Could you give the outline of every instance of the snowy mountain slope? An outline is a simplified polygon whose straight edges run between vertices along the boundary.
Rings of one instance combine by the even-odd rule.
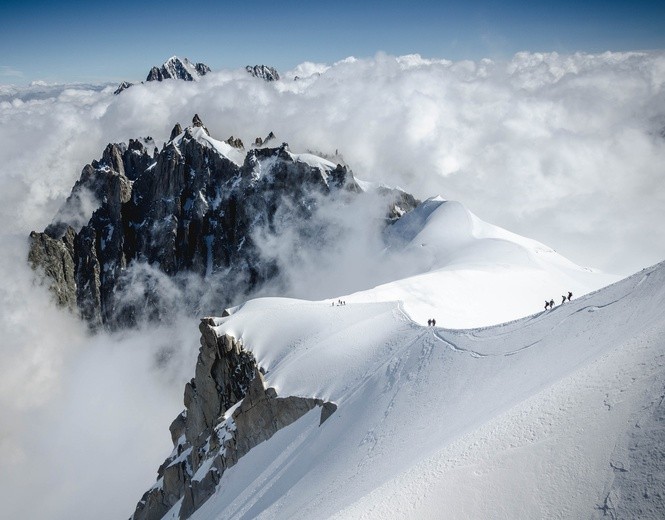
[[[399,303],[360,303],[343,306],[274,298],[249,301],[228,317],[216,319],[218,334],[231,334],[252,351],[266,372],[265,381],[281,395],[315,397],[338,404],[338,410],[319,428],[317,415],[311,412],[253,449],[223,474],[216,493],[191,517],[196,519],[231,518],[435,518],[587,518],[614,510],[646,518],[661,518],[664,511],[662,470],[645,454],[663,444],[665,429],[662,406],[665,369],[665,317],[661,311],[665,298],[665,266],[661,264],[604,289],[556,308],[501,326],[470,330],[450,330],[420,326],[410,320]]]
[[[344,298],[350,302],[401,300],[408,315],[423,325],[431,318],[435,318],[439,326],[456,327],[477,327],[510,321],[543,309],[545,300],[553,299],[557,305],[561,303],[561,297],[571,291],[578,296],[617,281],[618,277],[579,267],[543,244],[482,221],[460,203],[435,197],[425,201],[413,211],[405,215],[389,229],[388,241],[391,251],[399,253],[389,258],[401,264],[395,268],[400,274],[398,279],[367,291],[362,291]]]

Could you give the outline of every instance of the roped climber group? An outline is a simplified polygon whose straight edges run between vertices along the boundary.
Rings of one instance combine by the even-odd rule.
[[[436,326],[436,320],[432,318],[433,319],[428,319],[428,326]]]
[[[555,305],[554,299],[549,300],[551,301],[545,301],[545,310],[552,309],[556,306]],[[568,296],[562,295],[562,300],[561,304],[563,304],[567,301],[571,301],[573,294],[569,291],[567,295]]]

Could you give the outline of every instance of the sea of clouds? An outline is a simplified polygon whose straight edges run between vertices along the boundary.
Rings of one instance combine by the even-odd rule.
[[[240,137],[246,144],[272,131],[296,153],[308,150],[342,157],[360,179],[399,186],[421,198],[437,195],[462,202],[482,219],[543,242],[577,263],[627,275],[665,257],[665,52],[561,55],[520,52],[508,62],[427,60],[418,56],[350,58],[331,65],[306,63],[285,74],[282,81],[267,84],[240,70],[215,71],[196,83],[172,81],[136,85],[114,97],[114,86],[36,84],[26,88],[0,87],[0,336],[0,458],[0,496],[9,518],[114,518],[128,516],[170,449],[168,425],[182,407],[183,384],[192,375],[198,344],[196,320],[183,314],[167,325],[120,333],[100,333],[92,338],[79,320],[53,307],[46,289],[38,284],[26,262],[28,233],[45,228],[69,193],[84,164],[100,157],[105,144],[150,135],[161,145],[176,122],[186,125],[197,112],[215,138]],[[360,266],[353,259],[374,257],[359,250],[354,258],[339,251],[322,264],[320,255],[307,261],[308,270],[284,291],[301,296],[321,297],[348,281],[346,273],[369,276],[366,262]],[[375,235],[366,229],[354,229],[334,211],[329,218],[345,236],[352,234],[356,243],[371,243]],[[278,247],[266,240],[266,250]]]

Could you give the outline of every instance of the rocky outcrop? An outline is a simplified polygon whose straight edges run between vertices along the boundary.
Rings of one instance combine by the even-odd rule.
[[[257,137],[255,139],[253,146],[257,147],[261,147],[266,145],[267,143],[276,139],[275,135],[271,130],[268,135],[265,138]]]
[[[238,149],[243,150],[244,148],[244,144],[241,139],[233,136],[230,136],[225,142],[231,146]]]
[[[44,280],[50,281],[49,288],[53,294],[58,305],[74,311],[77,305],[74,258],[74,248],[75,232],[71,227],[67,227],[63,235],[59,238],[53,238],[46,233],[31,232],[30,236],[31,246],[28,259],[34,269],[42,269],[45,275]]]
[[[386,210],[389,221],[394,222],[417,206],[420,202],[414,196],[400,189],[394,189],[381,186],[376,190],[390,201],[387,205]]]
[[[246,70],[251,76],[262,79],[267,82],[278,81],[280,80],[280,76],[278,72],[275,68],[264,65],[259,65],[251,66],[246,66]]]
[[[212,277],[225,289],[208,302],[209,308],[222,308],[238,302],[279,275],[276,261],[258,247],[255,237],[270,235],[280,226],[303,226],[315,215],[323,197],[334,196],[341,204],[362,192],[349,169],[312,156],[292,154],[286,143],[276,147],[251,148],[242,162],[237,150],[211,138],[200,117],[195,114],[191,126],[184,129],[176,123],[167,142],[159,152],[150,138],[130,140],[128,144],[108,144],[100,159],[85,166],[68,199],[43,234],[35,233],[31,236],[31,263],[45,272],[61,305],[76,306],[80,315],[94,327],[132,326],[141,321],[164,319],[177,309],[199,312],[200,300],[180,298],[174,303],[168,300],[158,283],[162,276],[184,285],[194,277],[201,279]],[[402,192],[385,190],[386,213],[391,219],[415,205],[415,199],[406,200]]]
[[[202,128],[208,136],[210,133],[208,130],[204,125],[198,114],[195,114],[192,120],[192,126],[196,128]],[[175,125],[178,126],[180,125]]]
[[[180,124],[176,123],[170,134],[169,141],[173,141],[174,139],[182,133],[182,128]]]
[[[178,513],[179,519],[186,519],[213,494],[224,472],[253,448],[316,407],[321,407],[320,426],[335,412],[337,405],[320,399],[294,396],[279,397],[273,388],[265,388],[262,372],[251,352],[245,350],[241,342],[226,334],[217,334],[215,318],[205,318],[200,322],[201,344],[195,376],[185,387],[185,409],[173,422],[170,428],[174,450],[160,467],[156,484],[144,494],[132,516],[133,520],[155,520],[161,518],[180,502]]]

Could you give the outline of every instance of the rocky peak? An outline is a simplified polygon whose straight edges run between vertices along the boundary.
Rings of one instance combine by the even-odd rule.
[[[275,68],[264,65],[256,65],[252,66],[248,65],[245,68],[246,70],[251,76],[262,79],[268,82],[276,81],[280,80],[280,76],[278,72]]]
[[[103,153],[101,162],[96,165],[104,165],[124,176],[124,167],[123,163],[122,154],[117,144],[108,144],[106,148]]]
[[[114,90],[114,95],[118,95],[119,94],[134,84],[126,81],[122,81],[119,85],[115,91]]]
[[[210,133],[203,123],[201,119],[198,115],[199,114],[195,114],[192,120],[192,128],[197,129],[195,128],[200,128],[210,137]],[[186,131],[190,137],[193,135],[189,127]]]
[[[205,64],[200,62],[194,64],[195,69],[199,76],[203,76],[208,73],[211,72],[211,68]]]
[[[268,135],[264,138],[258,137],[256,137],[254,141],[253,146],[257,147],[261,147],[266,145],[268,142],[273,140],[277,137],[275,135],[271,130]]]
[[[244,145],[241,139],[233,136],[230,136],[225,142],[231,146],[237,149],[242,150],[244,149]]]
[[[150,69],[145,81],[162,81],[168,79],[177,79],[187,81],[197,81],[203,76],[211,71],[210,67],[203,63],[192,63],[187,58],[181,59],[177,56],[173,56],[160,67],[154,66]],[[113,94],[117,95],[135,84],[123,80]]]
[[[146,81],[162,81],[166,79],[178,79],[186,81],[195,81],[212,70],[208,66],[202,63],[192,63],[186,58],[182,59],[176,56],[173,56],[160,67],[152,67],[146,78]]]
[[[176,137],[182,133],[182,128],[180,124],[176,123],[171,132],[169,139],[169,141],[173,141]]]
[[[242,299],[280,275],[275,260],[266,257],[255,241],[257,235],[273,232],[278,213],[281,226],[301,226],[314,216],[321,199],[337,192],[340,203],[362,191],[349,169],[311,154],[293,154],[286,143],[274,148],[253,148],[243,156],[235,137],[231,144],[210,137],[200,117],[196,114],[185,132],[176,124],[169,141],[160,152],[151,153],[152,139],[139,139],[107,145],[99,160],[85,166],[68,199],[43,234],[31,235],[33,267],[43,269],[57,286],[56,295],[74,295],[78,312],[93,326],[121,327],[133,325],[140,321],[165,319],[175,306],[198,309],[199,300],[171,302],[148,281],[139,284],[144,292],[137,294],[134,277],[156,271],[178,283],[187,276],[212,277],[226,289],[207,304],[216,308],[234,303],[229,298]],[[42,235],[60,242],[71,227],[74,231],[73,247],[49,242]],[[67,256],[74,270],[58,272],[52,268]],[[60,303],[69,305],[73,298],[57,296]],[[401,198],[401,212],[410,205]],[[279,211],[288,206],[289,212]]]
[[[203,123],[200,118],[198,114],[195,114],[193,117],[192,121],[192,125],[196,127],[203,127]]]
[[[279,396],[274,388],[266,388],[262,369],[252,353],[235,337],[218,331],[217,318],[203,318],[200,325],[201,344],[194,378],[185,386],[184,399],[185,409],[171,424],[170,431],[174,449],[159,469],[157,483],[142,496],[132,517],[133,520],[151,520],[161,518],[181,501],[176,511],[180,520],[188,518],[214,493],[224,472],[257,445],[269,439],[281,429],[291,424],[313,409],[320,408],[320,427],[337,410],[337,405],[314,397]]]

